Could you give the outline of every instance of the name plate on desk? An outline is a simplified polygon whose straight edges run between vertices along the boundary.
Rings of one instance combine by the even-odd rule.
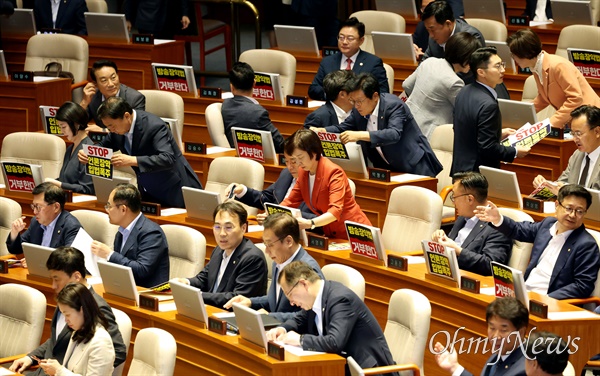
[[[146,44],[153,45],[154,43],[154,36],[151,34],[133,34],[132,39],[132,43],[135,44]]]
[[[272,357],[278,360],[283,361],[285,360],[285,351],[284,347],[277,344],[271,341],[270,340],[267,344],[268,348],[267,347],[267,352],[268,356]]]
[[[539,213],[544,213],[544,201],[542,200],[530,197],[523,197],[523,206],[525,210],[527,210]]]
[[[508,24],[510,25],[514,25],[519,26],[528,27],[529,23],[529,17],[527,16],[509,16],[508,19]]]
[[[63,190],[65,195],[65,198],[66,202],[73,202],[73,191],[69,190]]]
[[[109,133],[103,132],[88,132],[88,136],[94,143],[98,143],[102,141],[108,134]]]
[[[8,274],[9,264],[7,260],[0,260],[0,274]]]
[[[559,139],[564,139],[564,130],[559,128],[552,127],[550,132],[547,136],[548,138]]]
[[[308,242],[308,246],[314,248],[327,251],[328,249],[328,237],[324,236],[321,236],[313,233],[307,232]]]
[[[200,95],[200,97],[205,98],[210,98],[221,99],[222,95],[222,90],[221,88],[211,87],[201,87],[199,91]]]
[[[521,68],[519,65],[518,67],[518,73],[520,74],[524,74],[531,75],[532,73],[530,69],[528,68]]]
[[[548,317],[548,305],[546,304],[532,299],[532,300],[529,301],[529,308],[530,314],[545,319],[549,318]]]
[[[155,312],[159,311],[159,300],[158,298],[142,294],[140,294],[139,297],[139,307],[144,308]]]
[[[206,144],[204,143],[195,143],[185,142],[185,152],[195,154],[206,154]]]
[[[388,267],[398,270],[403,271],[408,271],[408,262],[407,258],[404,257],[391,254],[388,254]]]
[[[208,319],[208,329],[213,332],[218,333],[216,334],[226,335],[227,331],[227,322],[218,318],[211,316]]]
[[[14,81],[33,82],[34,73],[30,71],[16,71],[18,72],[13,72],[11,75],[12,81]]]
[[[142,202],[141,205],[141,211],[142,213],[156,216],[160,216],[161,214],[161,205],[157,203],[146,202]]]
[[[281,154],[277,154],[277,160],[279,165],[285,166],[286,164],[286,159],[284,154],[280,153]]]
[[[333,55],[339,52],[339,48],[335,47],[323,47],[322,50],[322,54],[323,58],[328,56]]]
[[[390,170],[374,168],[368,168],[368,176],[369,180],[373,180],[385,182],[390,182]]]
[[[480,281],[463,275],[461,278],[460,288],[463,290],[476,294],[480,294]]]
[[[286,98],[286,105],[289,106],[302,107],[307,108],[308,106],[308,100],[307,96],[300,96],[288,95]]]

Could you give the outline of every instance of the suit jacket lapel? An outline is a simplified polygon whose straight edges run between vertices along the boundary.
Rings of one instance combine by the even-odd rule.
[[[51,237],[50,246],[51,247],[55,248],[59,246],[58,242],[59,238],[64,226],[65,219],[66,213],[65,215],[63,210],[59,215],[59,216],[56,223]]]
[[[242,255],[242,251],[241,251],[244,240],[242,240],[242,243],[240,243],[232,255],[230,259],[224,272],[219,285],[217,289],[218,292],[222,292],[221,286],[223,286],[223,291],[230,277],[233,273],[233,269],[236,267],[238,262]],[[217,277],[218,275],[218,269],[217,271]]]
[[[122,250],[115,250],[120,252],[123,256],[126,256],[129,250],[132,248],[136,241],[137,234],[143,226],[142,225],[145,220],[145,218],[142,214],[131,230],[131,232],[128,237],[126,243],[122,246]],[[121,237],[121,241],[122,243],[122,239]]]
[[[573,231],[567,239],[565,243],[561,249],[556,262],[549,282],[549,286],[551,286],[562,270],[567,263],[568,258],[573,254],[571,252],[576,240],[582,232],[583,226]]]
[[[134,125],[134,129],[132,137],[131,148],[131,155],[136,155],[137,149],[137,145],[139,145],[140,141],[143,136],[143,129],[141,126],[142,122],[141,117],[142,117],[140,112],[136,110],[136,121]]]
[[[208,272],[208,281],[214,281],[212,285],[210,287],[210,291],[208,292],[212,292],[214,288],[214,284],[215,284],[217,280],[220,267],[222,260],[222,256],[224,251],[219,247],[217,247],[215,256],[214,260],[211,257],[211,261],[214,261],[209,263]]]
[[[66,8],[70,5],[66,3],[69,0],[64,0],[59,2],[59,7],[55,24],[55,25],[58,29],[62,23],[62,19],[64,18],[66,12]]]
[[[324,281],[324,285],[322,298],[321,313],[322,334],[324,337],[327,333],[327,324],[325,312],[327,309],[327,303],[329,295],[330,285],[328,281]],[[318,334],[318,329],[314,328],[316,329]]]
[[[487,225],[486,222],[481,222],[483,221],[478,220],[472,230],[464,241],[463,240],[462,246],[463,248],[469,245],[478,235],[485,227]]]
[[[317,173],[316,171],[315,178],[312,192],[312,196],[310,196],[311,206],[315,211],[317,211],[316,206],[316,201],[318,197],[318,192],[320,191],[322,180],[323,180],[319,170],[323,168],[322,166],[323,162],[322,162],[324,157],[320,157],[322,158],[318,161]],[[309,174],[308,172],[307,177],[309,179],[310,179]],[[309,183],[309,187],[310,189],[310,185]]]

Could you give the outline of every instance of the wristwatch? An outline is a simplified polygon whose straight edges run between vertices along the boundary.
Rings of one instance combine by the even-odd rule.
[[[316,226],[314,220],[311,219],[311,225],[310,229],[312,230],[315,229]]]
[[[303,347],[304,338],[304,334],[302,334],[301,336],[300,334],[299,343],[300,347]]]

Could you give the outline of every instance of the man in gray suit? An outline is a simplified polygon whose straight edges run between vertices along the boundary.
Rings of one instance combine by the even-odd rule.
[[[534,187],[545,186],[557,196],[559,188],[566,184],[578,184],[591,189],[600,190],[600,108],[589,105],[582,105],[571,112],[571,134],[576,145],[577,149],[570,158],[567,168],[562,173],[556,183],[548,182],[542,175],[538,175],[533,182]]]
[[[91,82],[86,85],[83,90],[83,98],[80,104],[83,108],[87,109],[90,120],[93,118],[98,127],[88,127],[88,130],[103,131],[106,127],[97,115],[97,111],[101,103],[108,98],[114,96],[118,96],[125,99],[129,103],[133,109],[140,110],[145,110],[145,99],[144,95],[132,88],[120,83],[117,66],[115,63],[109,60],[99,60],[94,63],[90,71]]]

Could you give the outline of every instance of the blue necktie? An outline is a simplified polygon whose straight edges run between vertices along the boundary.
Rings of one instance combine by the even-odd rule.
[[[127,154],[131,155],[131,145],[129,139],[129,138],[126,134],[125,136],[124,143],[124,147],[127,153]]]

